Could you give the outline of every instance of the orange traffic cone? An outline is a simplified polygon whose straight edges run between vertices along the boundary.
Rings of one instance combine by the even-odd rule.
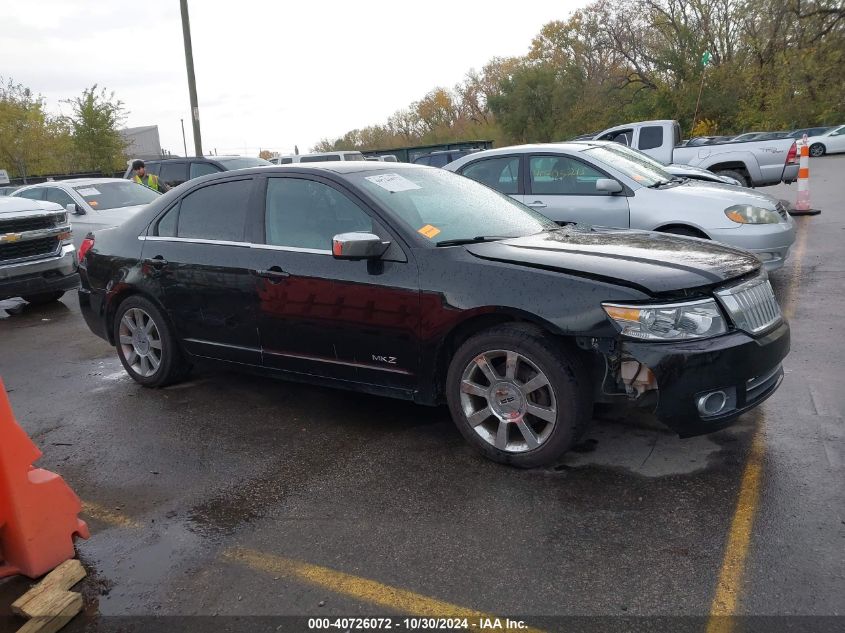
[[[818,215],[822,211],[818,209],[811,209],[810,204],[809,179],[809,156],[808,137],[804,133],[801,145],[798,180],[798,187],[797,200],[794,208],[789,210],[790,215],[796,216],[803,215]]]
[[[34,578],[41,576],[75,555],[72,539],[76,536],[88,539],[89,533],[86,524],[76,516],[81,510],[81,502],[59,475],[31,466],[42,454],[15,420],[2,381],[0,381],[0,577],[21,574]]]

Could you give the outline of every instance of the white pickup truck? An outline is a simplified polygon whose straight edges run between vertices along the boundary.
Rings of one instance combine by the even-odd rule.
[[[672,120],[653,120],[626,124],[607,129],[594,136],[594,140],[607,140],[619,142],[639,150],[666,165],[679,164],[703,168],[715,173],[736,179],[744,186],[754,187],[788,183],[796,180],[798,172],[798,154],[795,140],[791,138],[762,141],[718,142],[692,146],[682,144],[679,122]]]

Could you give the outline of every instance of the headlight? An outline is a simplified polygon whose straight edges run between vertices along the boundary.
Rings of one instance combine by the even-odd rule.
[[[621,330],[622,335],[635,339],[661,341],[709,337],[725,333],[727,329],[725,320],[715,300],[709,299],[681,304],[647,305],[635,305],[601,304],[605,311]]]
[[[776,224],[781,221],[781,217],[776,211],[754,206],[740,204],[726,208],[724,212],[727,217],[734,222],[742,224],[766,224],[771,223]]]

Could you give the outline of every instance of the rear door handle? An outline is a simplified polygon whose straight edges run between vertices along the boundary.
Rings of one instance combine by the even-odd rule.
[[[143,258],[142,263],[150,266],[157,269],[160,269],[168,265],[168,261],[161,255],[158,255],[152,258]]]
[[[535,201],[531,203],[526,204],[528,205],[527,206],[534,208],[545,208],[548,206],[541,201]]]
[[[251,273],[260,278],[265,278],[271,281],[271,283],[278,283],[291,275],[277,266],[273,266],[265,270],[252,270]]]

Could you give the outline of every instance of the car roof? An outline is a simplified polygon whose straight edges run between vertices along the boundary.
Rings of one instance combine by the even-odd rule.
[[[64,210],[61,206],[55,203],[13,196],[0,197],[0,214],[6,213],[27,211],[40,210],[52,211],[59,210]]]
[[[87,178],[76,178],[57,181],[48,181],[25,186],[20,189],[30,189],[39,186],[59,186],[66,185],[70,187],[85,185],[91,185],[109,182],[126,182],[126,180],[121,178],[96,178],[91,177]]]

